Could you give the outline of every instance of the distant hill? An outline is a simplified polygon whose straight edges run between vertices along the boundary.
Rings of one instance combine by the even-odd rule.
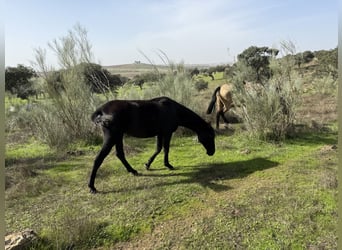
[[[148,72],[154,71],[154,66],[150,64],[144,63],[133,63],[131,64],[112,65],[110,66],[104,66],[102,67],[106,69],[112,74],[119,74],[123,76],[131,78],[137,75],[142,74]],[[191,69],[196,68],[200,69],[207,68],[214,66],[210,64],[186,64],[185,67]],[[168,70],[168,66],[162,65],[156,65],[156,66],[160,72],[164,72]]]
[[[155,69],[153,65],[144,63],[134,63],[130,64],[114,65],[108,66],[104,66],[102,67],[106,69],[112,74],[119,74],[123,76],[131,78],[137,75],[148,72],[154,71]],[[161,72],[166,71],[168,67],[166,66],[161,65],[157,65],[158,70]]]

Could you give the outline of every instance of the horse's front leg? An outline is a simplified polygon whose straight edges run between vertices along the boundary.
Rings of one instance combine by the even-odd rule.
[[[116,145],[116,155],[120,160],[126,168],[128,172],[132,173],[134,175],[139,175],[137,171],[131,167],[131,166],[127,161],[125,157],[124,151],[123,148],[123,139],[121,136],[121,138],[117,140]]]
[[[114,141],[109,138],[108,138],[104,143],[101,150],[96,157],[93,166],[92,171],[88,185],[89,189],[90,187],[90,192],[95,194],[97,191],[94,185],[97,171],[101,165],[106,156],[110,153],[111,150],[114,145]]]
[[[170,169],[170,170],[174,170],[174,168],[169,162],[168,156],[169,152],[170,143],[172,135],[171,133],[170,135],[168,135],[164,136],[163,146],[164,148],[164,165]]]
[[[156,157],[161,151],[162,150],[163,138],[161,135],[158,135],[157,138],[157,145],[156,150],[145,165],[146,169],[149,170],[150,166]]]

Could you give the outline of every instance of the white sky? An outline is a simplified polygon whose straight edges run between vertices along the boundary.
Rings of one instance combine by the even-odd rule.
[[[250,46],[260,46],[279,47],[281,41],[290,40],[295,44],[298,52],[307,50],[334,49],[338,43],[338,0],[332,0],[278,0],[238,0],[148,0],[144,1],[134,0],[102,0],[98,1],[84,0],[60,0],[56,1],[36,0],[7,0],[5,4],[5,66],[15,66],[19,64],[30,66],[30,61],[34,61],[34,49],[39,47],[48,49],[47,43],[66,35],[79,22],[88,32],[88,37],[93,47],[96,62],[104,66],[119,64],[132,63],[137,60],[147,62],[140,50],[158,63],[158,57],[155,52],[160,49],[166,53],[170,59],[176,62],[183,61],[187,64],[212,64],[232,62],[237,55]],[[50,57],[51,63],[55,61]]]

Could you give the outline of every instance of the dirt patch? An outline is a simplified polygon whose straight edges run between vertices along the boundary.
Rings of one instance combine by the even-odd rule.
[[[323,95],[318,93],[319,94],[307,95],[303,96],[302,105],[299,111],[297,116],[300,122],[308,124],[325,124],[337,121],[337,98],[332,96]]]
[[[320,151],[320,154],[325,155],[323,154],[327,154],[333,151],[336,151],[337,149],[337,145],[325,145],[320,149],[319,153]]]

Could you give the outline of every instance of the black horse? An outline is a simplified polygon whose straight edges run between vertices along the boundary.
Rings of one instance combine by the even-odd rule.
[[[109,101],[99,108],[92,114],[91,118],[94,123],[102,126],[104,140],[102,148],[95,159],[92,171],[88,185],[92,193],[97,193],[94,184],[97,170],[114,145],[116,146],[116,154],[128,171],[134,175],[138,175],[138,173],[127,161],[124,154],[123,145],[123,135],[127,134],[134,137],[144,138],[157,136],[157,147],[155,152],[145,165],[148,170],[151,164],[155,158],[161,151],[164,147],[164,165],[170,169],[174,169],[170,163],[168,157],[170,142],[173,133],[179,125],[190,129],[197,133],[199,142],[206,148],[207,154],[211,156],[215,153],[215,133],[210,124],[206,122],[198,115],[186,107],[167,97],[160,97],[149,100],[117,100]]]

